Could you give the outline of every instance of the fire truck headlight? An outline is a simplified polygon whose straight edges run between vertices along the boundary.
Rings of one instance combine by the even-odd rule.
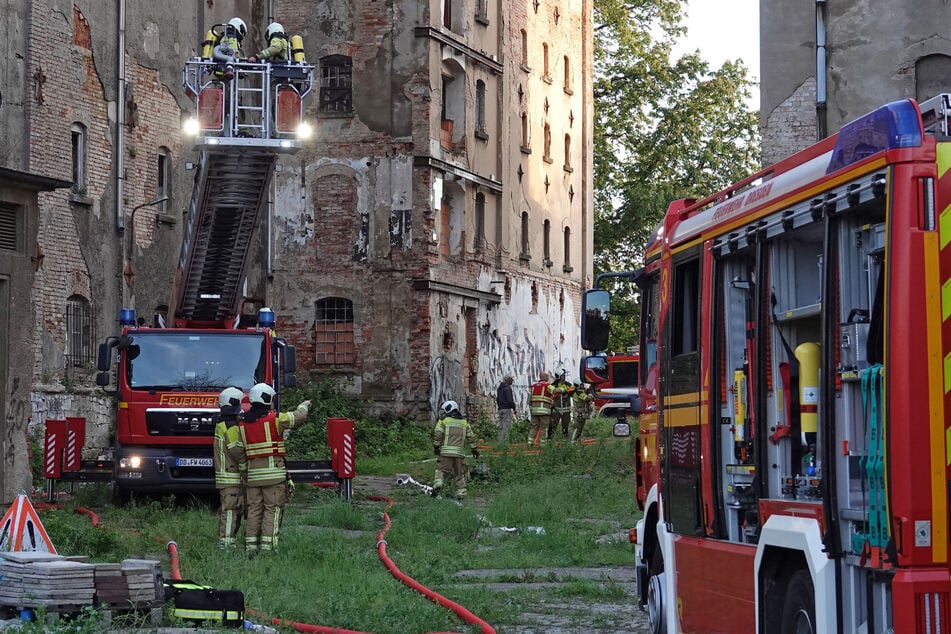
[[[190,118],[186,119],[183,125],[183,131],[185,135],[192,136],[197,136],[200,130],[200,124],[197,118],[193,117],[188,117]]]
[[[302,121],[297,128],[296,135],[299,140],[307,140],[311,137],[313,133],[313,129],[311,125],[306,121]]]
[[[142,464],[142,460],[140,456],[130,456],[121,458],[119,462],[119,467],[122,469],[137,469],[141,468]]]

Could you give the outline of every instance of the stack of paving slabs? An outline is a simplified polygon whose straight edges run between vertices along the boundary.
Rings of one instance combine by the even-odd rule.
[[[137,605],[152,605],[164,603],[164,589],[160,562],[151,560],[133,559],[125,559],[121,565],[121,572],[127,583],[130,602]]]
[[[95,592],[94,565],[70,560],[61,555],[39,552],[0,552],[0,605],[21,608],[46,606],[50,611],[58,611],[79,606],[92,605]]]

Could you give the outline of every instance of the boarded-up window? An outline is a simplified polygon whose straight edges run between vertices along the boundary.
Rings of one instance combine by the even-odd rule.
[[[333,366],[352,365],[355,361],[354,322],[352,301],[345,298],[335,297],[327,297],[316,302],[315,333],[315,364],[320,365],[329,365]]]

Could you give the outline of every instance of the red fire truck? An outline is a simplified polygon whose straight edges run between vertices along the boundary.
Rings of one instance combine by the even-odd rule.
[[[298,151],[302,99],[311,91],[313,66],[305,64],[235,64],[233,80],[223,82],[213,61],[197,58],[187,61],[182,75],[186,91],[195,101],[197,118],[189,122],[200,156],[167,323],[144,326],[130,309],[121,311],[122,334],[108,338],[100,347],[97,385],[109,386],[114,367],[118,405],[112,478],[120,500],[135,492],[155,493],[213,491],[212,444],[218,393],[230,385],[247,391],[258,382],[287,387],[294,386],[295,350],[274,333],[275,315],[268,309],[245,313],[250,303],[244,295],[245,273],[251,240],[266,202],[270,182],[279,154]],[[314,463],[304,479],[319,480],[337,475],[325,466]]]
[[[651,632],[951,633],[951,587],[948,562],[951,435],[948,418],[951,390],[951,140],[948,135],[951,96],[943,95],[919,104],[909,99],[889,104],[844,126],[836,135],[704,199],[672,202],[645,253],[644,267],[621,275],[638,284],[641,292],[639,437],[635,441],[637,504],[644,512],[633,533],[640,604],[647,609]],[[595,289],[584,296],[582,345],[593,352],[606,346],[610,315],[608,291]]]
[[[623,416],[629,408],[631,396],[638,394],[638,373],[639,355],[636,348],[627,351],[629,354],[611,355],[599,355],[595,358],[586,358],[584,368],[580,374],[583,378],[583,382],[588,383],[592,386],[594,395],[594,406],[599,415],[608,417]]]

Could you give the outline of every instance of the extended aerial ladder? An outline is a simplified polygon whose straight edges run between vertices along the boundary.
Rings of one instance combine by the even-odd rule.
[[[194,57],[185,64],[182,85],[195,102],[197,117],[188,122],[186,131],[194,135],[194,147],[201,152],[168,313],[170,324],[179,327],[234,328],[242,310],[245,275],[251,239],[260,220],[278,155],[296,153],[309,129],[302,119],[302,100],[312,91],[314,66],[304,63],[235,63],[233,79],[226,81],[219,77],[220,69],[216,62]]]
[[[75,447],[84,434],[79,419],[50,427],[47,478],[71,481],[111,480],[118,499],[124,500],[133,494],[191,493],[214,490],[212,443],[219,412],[218,395],[224,387],[233,386],[246,391],[261,381],[277,387],[294,387],[295,348],[275,333],[275,314],[262,306],[256,315],[245,315],[247,267],[252,240],[262,217],[278,156],[298,152],[307,129],[302,119],[302,100],[312,91],[314,67],[303,62],[277,63],[235,63],[227,80],[216,62],[196,57],[185,62],[182,84],[195,105],[196,116],[185,124],[199,157],[180,257],[172,287],[167,322],[147,327],[137,320],[134,308],[120,311],[121,334],[108,337],[100,346],[96,384],[105,388],[116,380],[117,410],[112,455],[93,462],[78,460],[74,451],[59,468],[57,446]],[[353,420],[329,419],[327,436],[333,460],[288,462],[288,472],[296,481],[334,483],[349,500],[353,475]]]

